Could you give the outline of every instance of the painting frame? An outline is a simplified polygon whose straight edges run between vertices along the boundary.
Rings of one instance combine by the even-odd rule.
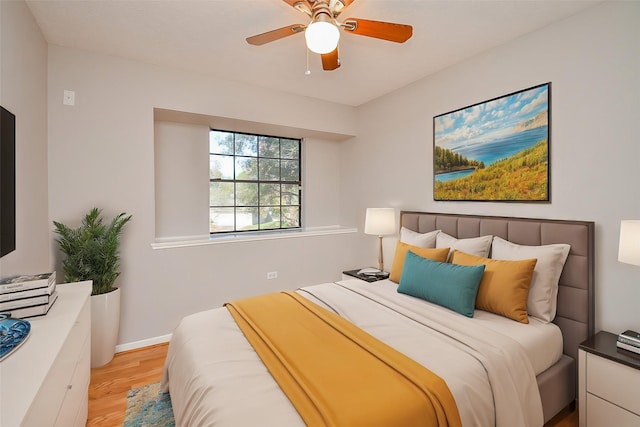
[[[551,141],[551,82],[546,82],[448,112],[433,117],[433,201],[458,201],[550,203],[551,199],[550,153]]]

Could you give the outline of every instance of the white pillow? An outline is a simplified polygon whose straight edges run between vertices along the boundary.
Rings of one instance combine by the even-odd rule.
[[[529,246],[515,244],[495,236],[493,240],[491,258],[505,260],[518,260],[536,258],[537,262],[535,266],[528,296],[527,307],[528,314],[544,322],[549,323],[555,318],[557,305],[558,283],[564,265],[570,250],[570,244],[553,244],[541,246]]]
[[[493,236],[489,235],[472,238],[458,239],[443,232],[440,232],[436,238],[436,248],[450,247],[450,255],[452,254],[454,249],[456,249],[462,252],[480,257],[487,258],[490,252]]]
[[[400,231],[400,241],[407,244],[424,248],[435,248],[436,242],[436,237],[440,232],[440,230],[437,230],[426,233],[419,233],[409,229],[403,226]]]

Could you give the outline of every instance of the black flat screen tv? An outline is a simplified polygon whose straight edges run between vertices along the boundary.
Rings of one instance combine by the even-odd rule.
[[[4,108],[0,106],[0,199],[0,258],[16,249],[16,191],[15,186],[16,182],[15,153],[15,115]]]

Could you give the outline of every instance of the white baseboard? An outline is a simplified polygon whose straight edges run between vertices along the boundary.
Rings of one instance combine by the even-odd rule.
[[[168,334],[163,336],[155,337],[143,340],[127,343],[117,345],[115,349],[116,353],[137,349],[162,343],[169,342],[173,334]]]

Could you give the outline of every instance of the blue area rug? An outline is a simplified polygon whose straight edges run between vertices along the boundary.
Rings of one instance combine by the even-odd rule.
[[[127,408],[123,427],[174,427],[175,424],[171,402],[169,393],[160,393],[160,383],[152,384],[137,388],[129,391],[127,397]]]

